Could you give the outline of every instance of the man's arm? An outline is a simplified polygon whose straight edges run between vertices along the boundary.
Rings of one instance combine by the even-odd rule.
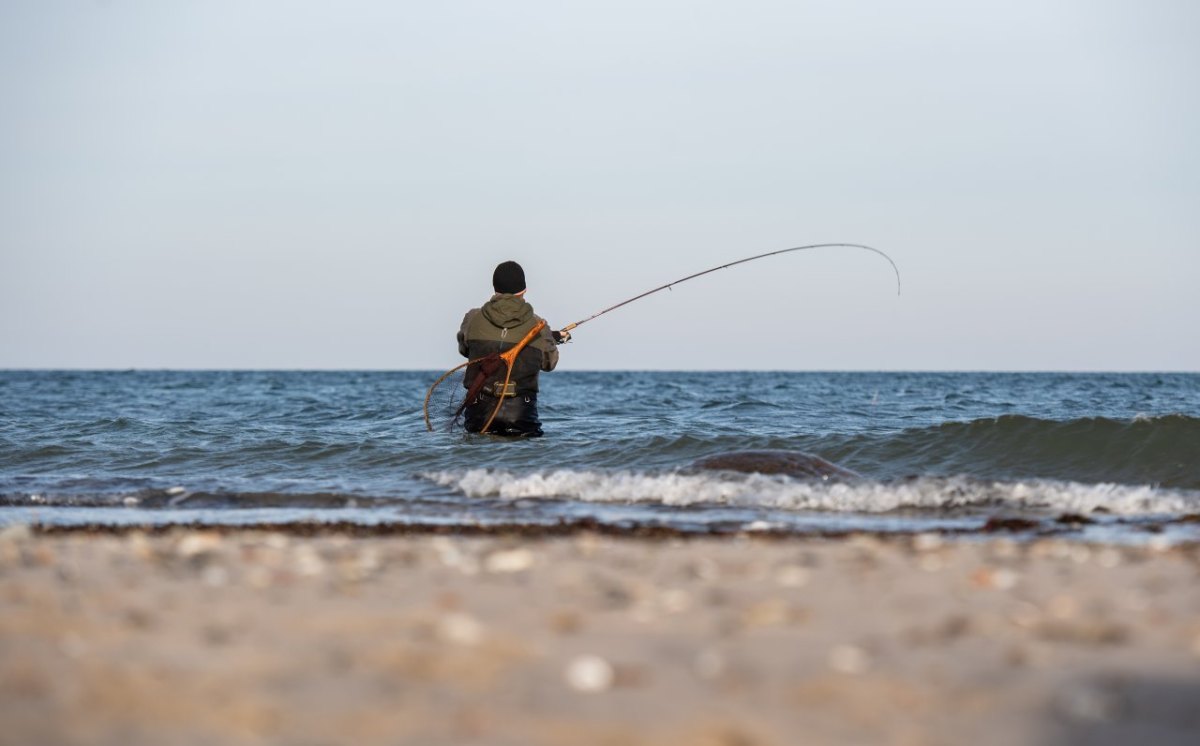
[[[553,370],[556,366],[559,358],[559,353],[552,332],[548,324],[541,329],[537,337],[529,344],[542,352],[542,362],[541,369],[548,372]]]
[[[478,309],[473,309],[465,314],[460,329],[457,334],[458,349],[461,356],[469,358],[469,348],[467,342],[466,334],[472,318]]]

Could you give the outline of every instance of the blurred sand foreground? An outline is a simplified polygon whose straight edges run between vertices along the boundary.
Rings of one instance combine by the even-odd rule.
[[[303,538],[259,531],[41,535],[18,526],[0,531],[0,744],[671,744],[739,746],[811,743],[955,744],[1200,743],[1200,546],[1118,548],[1040,539],[1024,544],[1003,539],[943,541],[937,537],[818,539],[624,539],[587,534],[554,538],[412,536],[355,538],[334,534]]]

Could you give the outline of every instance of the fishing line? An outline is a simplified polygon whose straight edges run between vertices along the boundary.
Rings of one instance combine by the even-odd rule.
[[[897,295],[900,295],[901,286],[899,270],[894,261],[883,251],[866,245],[847,243],[822,243],[795,247],[763,253],[724,264],[690,275],[647,291],[604,309],[581,320],[567,325],[560,330],[566,333],[577,327],[612,311],[663,290],[667,290],[678,284],[730,267],[768,257],[792,252],[822,248],[831,248],[838,247],[863,249],[879,255],[888,261],[895,273],[897,285]]]

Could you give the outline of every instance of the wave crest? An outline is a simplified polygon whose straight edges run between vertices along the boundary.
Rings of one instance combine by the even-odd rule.
[[[886,476],[967,474],[982,479],[1015,479],[1038,478],[1092,483],[1151,484],[1169,488],[1200,489],[1200,420],[1180,413],[1120,420],[1100,417],[1057,421],[1017,415],[944,423],[892,433],[829,438],[815,450],[823,456],[860,471]]]
[[[1033,480],[1010,482],[984,482],[961,478],[924,478],[892,482],[829,483],[800,480],[775,475],[701,475],[675,472],[651,473],[630,471],[560,470],[519,474],[495,469],[474,469],[463,471],[444,471],[421,474],[426,479],[474,498],[529,499],[562,499],[595,502],[657,503],[668,506],[713,505],[805,511],[877,513],[906,510],[931,511],[991,507],[1060,512],[1087,513],[1099,510],[1129,516],[1189,513],[1200,510],[1200,494],[1149,487]]]

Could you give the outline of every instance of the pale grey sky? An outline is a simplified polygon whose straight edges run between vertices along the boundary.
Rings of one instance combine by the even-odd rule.
[[[868,243],[892,254],[904,276],[904,295],[896,298],[887,262],[863,251],[803,252],[726,270],[624,308],[582,327],[563,355],[563,368],[1200,370],[1200,2],[1156,0],[827,2],[306,2],[73,2],[5,0],[0,15],[0,367],[445,368],[457,362],[453,338],[463,311],[489,297],[492,266],[512,257],[526,266],[532,304],[557,327],[665,281],[751,254],[826,240]]]

